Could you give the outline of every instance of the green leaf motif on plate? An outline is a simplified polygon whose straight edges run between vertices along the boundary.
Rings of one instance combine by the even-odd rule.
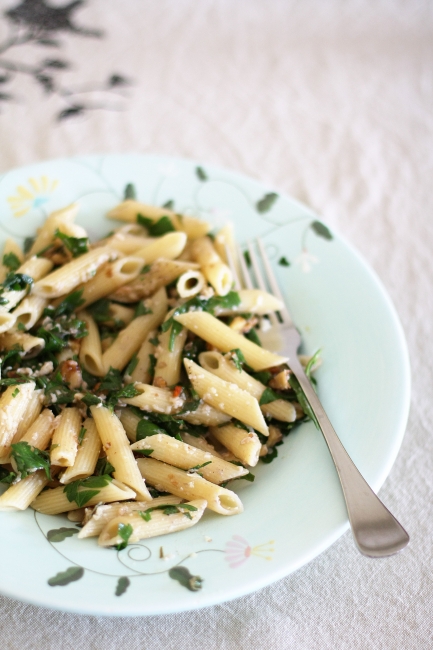
[[[270,211],[278,197],[278,193],[273,192],[263,195],[265,196],[256,203],[256,208],[259,213],[264,213]]]
[[[77,566],[72,566],[74,567],[69,567],[66,571],[57,573],[56,575],[48,580],[48,585],[53,587],[56,586],[65,586],[72,582],[76,581],[82,578],[84,574],[84,568]]]
[[[120,596],[126,592],[130,584],[130,582],[129,578],[125,577],[120,577],[118,580],[116,588],[115,593],[116,596]]]
[[[68,537],[70,537],[79,532],[78,529],[74,528],[60,527],[62,528],[49,530],[47,534],[47,538],[49,542],[58,543],[64,541]]]
[[[197,591],[201,589],[203,581],[201,577],[192,575],[186,567],[182,566],[176,566],[168,571],[170,578],[178,581],[181,585],[185,587],[191,591]]]
[[[316,234],[317,235],[327,240],[332,240],[333,236],[327,226],[326,226],[321,222],[316,220],[311,223],[311,227]]]
[[[136,195],[136,191],[135,187],[133,183],[129,183],[125,186],[124,193],[124,200],[136,200],[137,196]]]
[[[195,172],[196,170],[196,174],[199,180],[203,182],[208,180],[208,177],[206,173],[202,167],[198,166],[197,166]]]

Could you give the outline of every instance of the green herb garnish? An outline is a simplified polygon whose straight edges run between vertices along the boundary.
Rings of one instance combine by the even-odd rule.
[[[126,547],[131,536],[133,532],[133,528],[131,524],[127,524],[119,523],[118,526],[118,536],[124,541],[116,546],[118,551],[122,550]]]
[[[83,254],[88,252],[89,248],[88,247],[89,242],[88,238],[77,238],[69,236],[62,232],[58,229],[56,229],[54,237],[61,240],[66,249],[70,251],[73,257],[76,258]]]
[[[83,427],[81,427],[78,438],[78,445],[81,446],[83,442],[85,434],[87,431],[87,429]]]
[[[20,478],[23,479],[41,468],[45,471],[47,478],[51,479],[50,470],[50,460],[49,453],[32,447],[26,442],[19,442],[11,445],[11,455],[15,461]]]
[[[137,305],[135,309],[134,316],[134,318],[144,315],[152,314],[153,313],[151,309],[147,307],[143,301],[140,301]]]
[[[238,370],[240,372],[242,372],[242,364],[247,362],[242,352],[239,348],[230,351],[231,357],[231,359]]]
[[[137,218],[137,223],[147,228],[149,235],[153,237],[158,237],[170,232],[175,232],[175,229],[169,217],[167,216],[163,216],[156,221],[155,221],[138,213]]]
[[[5,254],[2,261],[4,266],[6,266],[9,270],[13,272],[17,270],[21,265],[21,263],[17,256],[12,252]]]
[[[66,495],[69,502],[75,502],[80,509],[94,497],[98,495],[101,489],[109,484],[112,480],[111,476],[105,474],[100,476],[92,476],[88,478],[75,481],[65,486],[63,491]]]

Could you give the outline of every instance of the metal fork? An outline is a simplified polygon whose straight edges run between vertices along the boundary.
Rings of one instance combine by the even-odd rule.
[[[300,335],[294,324],[286,307],[279,312],[281,322],[274,313],[270,315],[272,327],[281,334],[283,342],[282,355],[288,358],[288,366],[298,381],[316,418],[333,460],[341,483],[354,540],[360,552],[369,557],[384,557],[392,555],[403,549],[409,542],[409,536],[402,526],[389,511],[369,486],[356,467],[339,439],[298,359],[297,351],[301,341]],[[253,279],[248,270],[242,251],[238,251],[238,265],[235,264],[231,251],[227,249],[227,256],[235,281],[235,287],[239,289],[243,285],[247,288],[254,288]],[[284,300],[268,259],[262,242],[258,238],[257,245],[271,292],[284,303]],[[253,245],[249,241],[248,250],[256,282],[260,289],[267,291],[267,286],[261,271],[260,264]],[[240,271],[242,278],[238,276],[236,265]]]

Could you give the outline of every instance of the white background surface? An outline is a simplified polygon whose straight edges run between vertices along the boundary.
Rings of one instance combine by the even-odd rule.
[[[73,67],[56,73],[65,86],[92,87],[116,71],[134,82],[117,94],[94,90],[79,99],[107,106],[58,122],[55,116],[65,108],[65,98],[53,93],[48,96],[30,75],[20,74],[7,85],[13,100],[0,102],[0,172],[15,166],[53,157],[91,153],[133,151],[161,153],[190,157],[242,171],[310,205],[361,251],[378,273],[397,307],[409,343],[413,375],[412,410],[401,452],[380,496],[411,533],[412,545],[399,556],[375,562],[359,556],[348,533],[319,558],[291,576],[255,594],[202,611],[152,618],[116,619],[69,615],[34,607],[0,597],[0,636],[2,648],[26,650],[35,648],[71,650],[248,649],[430,649],[433,645],[433,553],[432,328],[433,174],[433,5],[427,2],[316,0],[201,0],[90,0],[73,14],[73,23],[105,31],[102,39],[57,32],[61,47],[50,51],[48,56],[68,60]],[[26,45],[6,53],[0,58],[32,63],[48,55],[42,46]],[[2,11],[18,3],[1,1]],[[6,38],[6,22],[0,19],[0,29]]]

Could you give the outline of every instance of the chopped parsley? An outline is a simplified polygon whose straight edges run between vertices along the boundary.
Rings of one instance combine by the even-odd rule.
[[[255,328],[252,328],[250,331],[244,334],[245,337],[252,342],[261,347],[261,342]]]
[[[0,295],[7,291],[24,291],[29,292],[33,284],[33,278],[28,275],[20,273],[9,273],[4,281],[0,286]],[[0,296],[0,304],[8,304],[8,299],[1,295]]]
[[[26,331],[26,327],[25,326],[20,320],[17,324],[17,330],[22,332]]]
[[[60,239],[67,250],[71,252],[74,259],[85,253],[89,251],[88,244],[89,246],[89,241],[87,237],[83,238],[77,238],[69,236],[62,232],[58,229],[56,229],[55,234],[55,238]]]
[[[108,475],[112,474],[115,470],[114,466],[108,461],[106,457],[104,458],[99,458],[97,462],[94,474],[98,476],[104,475]]]
[[[125,371],[124,375],[130,377],[137,366],[139,361],[137,355],[138,354],[134,354],[126,368]]]
[[[153,452],[155,450],[151,449],[136,449],[135,451],[140,454],[144,455],[145,456],[150,456]]]
[[[161,236],[167,233],[176,231],[169,217],[167,216],[163,216],[156,221],[150,218],[144,216],[140,214],[137,214],[137,223],[147,228],[148,232],[150,236],[155,237]]]
[[[147,437],[160,434],[164,434],[167,435],[167,431],[165,429],[161,428],[156,424],[146,419],[141,419],[137,426],[136,433],[136,441],[139,441]]]
[[[82,427],[81,427],[78,438],[78,445],[81,446],[83,442],[85,434],[86,434],[87,430],[86,428]]]
[[[11,445],[11,456],[15,461],[20,478],[23,479],[41,468],[45,471],[47,478],[51,479],[50,470],[50,460],[49,453],[30,446],[27,442],[19,442]]]
[[[143,301],[140,301],[137,305],[135,309],[134,316],[134,318],[144,315],[152,314],[153,313],[151,309],[147,307]]]
[[[133,528],[131,524],[118,523],[118,535],[123,541],[116,547],[118,551],[122,550],[126,547],[131,536],[133,532]]]
[[[63,491],[66,495],[69,502],[75,502],[80,509],[94,497],[98,495],[101,489],[106,486],[112,481],[112,477],[106,474],[99,476],[92,476],[88,478],[79,480],[72,482],[65,486]]]
[[[252,373],[253,378],[265,385],[267,385],[272,377],[272,373],[268,371],[258,371],[260,372]]]
[[[268,387],[267,387],[262,394],[259,401],[259,405],[264,405],[272,402],[276,400],[281,399],[281,396],[276,393],[272,388]]]
[[[73,292],[62,301],[56,308],[49,306],[44,309],[43,316],[47,316],[54,320],[64,315],[71,316],[85,301],[82,297],[83,289],[81,289]]]
[[[260,457],[260,460],[266,464],[268,464],[272,462],[278,455],[278,451],[275,445],[266,455]]]
[[[4,266],[5,266],[12,272],[16,271],[21,265],[21,263],[17,256],[12,252],[11,252],[4,255],[3,258],[2,262]]]
[[[15,388],[15,389],[12,393],[12,398],[14,398],[18,396],[20,392],[19,388]]]
[[[230,351],[230,357],[239,372],[242,372],[242,364],[247,362],[242,352],[239,348],[237,348]]]
[[[0,483],[9,484],[13,483],[17,477],[17,476],[14,472],[10,471],[5,468],[0,466]]]
[[[110,302],[107,298],[103,298],[93,303],[88,309],[94,319],[98,323],[103,323],[111,320],[112,318],[110,307]]]
[[[184,514],[187,518],[192,519],[190,512],[193,511],[197,511],[196,507],[189,504],[167,505],[160,504],[162,505],[148,508],[146,511],[138,511],[143,520],[147,522],[151,520],[151,511],[162,510],[163,514],[170,515],[180,513]]]

